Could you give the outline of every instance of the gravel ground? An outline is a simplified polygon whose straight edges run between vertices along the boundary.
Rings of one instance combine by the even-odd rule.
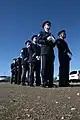
[[[55,88],[49,88],[33,87],[33,88],[25,86],[17,85],[12,85],[8,83],[2,84],[0,82],[0,120],[80,120],[80,87],[73,87]]]

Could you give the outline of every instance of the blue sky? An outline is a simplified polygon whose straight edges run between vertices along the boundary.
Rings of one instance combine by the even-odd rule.
[[[41,31],[42,28],[41,27],[42,22],[46,20],[50,20],[52,23],[51,31],[56,38],[57,38],[57,34],[60,30],[65,29],[67,32],[67,36],[66,40],[68,43],[71,50],[73,54],[71,65],[71,70],[78,69],[80,69],[80,46],[80,5],[80,1],[78,0],[0,0],[0,75],[3,75],[4,73],[7,75],[11,74],[10,73],[10,65],[12,61],[13,58],[19,56],[21,48],[25,46],[24,43],[26,39],[30,39],[32,35],[37,34]],[[55,57],[56,55],[55,62],[55,75],[59,74],[58,73],[58,63],[57,50],[55,47]]]

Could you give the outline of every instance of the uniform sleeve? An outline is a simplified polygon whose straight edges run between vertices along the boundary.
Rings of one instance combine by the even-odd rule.
[[[53,47],[55,47],[57,43],[57,42],[54,36],[52,34],[52,43]]]
[[[37,49],[38,47],[37,52],[37,56],[40,56],[41,52],[41,48],[38,44],[38,46]]]
[[[11,71],[13,68],[13,64],[11,64]]]
[[[45,40],[43,38],[43,32],[40,32],[38,35],[37,39],[37,43],[40,44],[45,44]]]
[[[55,39],[54,46],[58,46],[57,47],[61,44],[60,43],[59,39]]]
[[[66,52],[72,55],[72,53],[69,48],[68,44],[66,42]]]
[[[24,49],[22,49],[20,54],[22,59],[24,59],[25,58]]]
[[[52,36],[51,39],[51,41],[47,41],[48,44],[51,44],[52,47],[55,47],[57,45],[57,41],[56,41],[54,36]]]
[[[28,52],[31,56],[33,53],[32,43],[28,49]]]

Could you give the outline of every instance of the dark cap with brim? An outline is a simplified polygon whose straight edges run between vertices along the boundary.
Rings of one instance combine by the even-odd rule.
[[[49,24],[51,27],[51,22],[49,21],[44,21],[42,25],[42,28],[44,28],[45,24]]]
[[[14,58],[13,61],[17,59],[15,58]]]
[[[37,37],[37,35],[33,35],[31,39],[32,41],[34,37]]]
[[[62,31],[58,32],[58,36],[62,33],[66,33],[66,31],[64,30],[60,30]]]
[[[19,59],[21,57],[19,56],[16,58]]]
[[[28,40],[24,43],[27,44],[28,42],[31,43],[31,40]]]

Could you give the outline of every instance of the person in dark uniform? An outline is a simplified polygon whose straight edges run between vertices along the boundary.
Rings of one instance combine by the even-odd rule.
[[[36,86],[40,86],[41,82],[40,77],[40,47],[37,43],[37,35],[33,35],[35,36],[32,36],[32,43],[29,50],[29,60],[30,64],[29,62],[30,66],[30,86],[34,86],[34,71],[36,74]]]
[[[22,85],[25,86],[26,84],[25,83],[26,77],[26,73],[29,72],[29,56],[28,48],[30,47],[31,41],[29,40],[28,39],[25,43],[26,47],[24,49],[23,47],[21,51],[22,63]],[[29,80],[29,73],[28,74],[28,78]],[[28,81],[28,82],[29,82],[30,81]]]
[[[53,82],[54,68],[54,57],[55,59],[54,53],[53,46],[54,48],[55,37],[48,31],[50,31],[51,23],[50,21],[46,21],[42,24],[42,28],[45,29],[39,33],[37,40],[38,44],[42,45],[41,46],[41,71],[42,77],[43,87],[46,87],[48,84],[48,87],[53,87]],[[48,83],[47,85],[47,81],[49,81]]]
[[[17,69],[17,84],[21,84],[21,80],[22,70],[22,63],[21,65],[22,61],[22,58],[18,57],[16,61]]]
[[[11,85],[14,81],[15,84],[17,84],[17,73],[16,62],[16,58],[12,60],[14,61],[11,63]]]
[[[56,41],[58,50],[59,64],[60,65],[59,68],[59,86],[61,87],[65,87],[69,86],[69,67],[72,54],[70,50],[66,41],[65,42],[66,34],[65,30],[63,30],[59,32],[58,35],[59,37]]]

